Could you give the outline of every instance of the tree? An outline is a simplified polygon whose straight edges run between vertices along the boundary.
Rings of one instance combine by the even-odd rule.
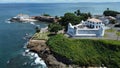
[[[80,10],[78,10],[74,12],[77,16],[80,16],[81,13]]]
[[[90,16],[91,18],[91,14],[89,13],[81,13],[81,15],[80,15],[83,19],[81,20],[85,20],[84,21],[88,19]]]
[[[73,13],[65,13],[63,17],[62,16],[60,23],[61,21],[61,25],[65,26],[69,25],[67,24],[70,23],[74,25],[80,23],[81,21],[80,17],[77,16]]]
[[[110,21],[111,24],[115,24],[116,22],[116,20],[112,19]]]
[[[88,12],[88,17],[90,17],[91,19],[92,16],[90,12]]]
[[[60,24],[54,23],[52,23],[48,25],[48,29],[50,32],[54,32],[55,34],[60,30],[62,30],[62,26]]]
[[[43,16],[51,16],[48,14],[43,14]]]
[[[81,13],[80,10],[78,10],[73,13],[65,13],[63,17],[61,17],[60,24],[63,26],[65,26],[65,30],[67,30],[68,23],[71,23],[73,25],[79,24],[83,19],[84,21],[88,19],[90,16],[91,18],[91,13],[90,12],[88,13]]]
[[[111,10],[110,11],[108,7],[107,10],[106,9],[103,13],[103,15],[107,16],[111,16],[116,17],[117,14],[120,14],[120,12],[115,11]]]
[[[55,19],[59,19],[59,17],[57,16],[55,16]]]

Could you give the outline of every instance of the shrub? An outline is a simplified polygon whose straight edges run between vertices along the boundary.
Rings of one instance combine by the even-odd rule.
[[[52,23],[48,25],[48,29],[50,32],[54,32],[57,33],[58,31],[63,29],[61,25],[56,23]]]

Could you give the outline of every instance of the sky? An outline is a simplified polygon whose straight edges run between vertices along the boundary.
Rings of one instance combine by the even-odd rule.
[[[120,0],[0,0],[0,3],[70,3],[83,2],[120,2]]]

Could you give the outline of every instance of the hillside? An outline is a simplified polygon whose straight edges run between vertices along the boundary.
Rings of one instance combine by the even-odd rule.
[[[112,40],[101,40],[85,39],[74,39],[68,38],[61,34],[54,36],[52,36],[47,42],[47,44],[54,53],[56,55],[58,55],[67,59],[72,62],[71,63],[71,64],[75,64],[81,66],[95,66],[93,67],[98,66],[105,66],[109,68],[120,68],[120,41]],[[67,62],[69,61],[63,60],[66,62]]]

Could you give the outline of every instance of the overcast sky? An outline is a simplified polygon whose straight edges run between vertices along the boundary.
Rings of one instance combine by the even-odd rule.
[[[120,2],[120,0],[0,0],[0,3],[21,3],[19,2],[26,3],[34,3],[32,2],[37,3],[66,3],[71,2],[69,3],[78,2]]]

